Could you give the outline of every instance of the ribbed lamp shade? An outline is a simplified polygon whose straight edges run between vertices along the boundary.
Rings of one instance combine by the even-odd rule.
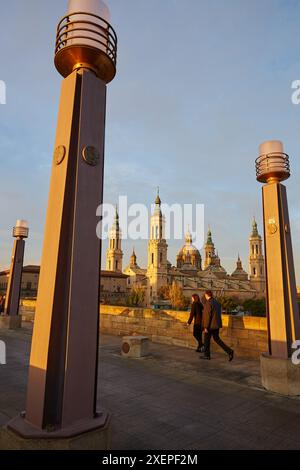
[[[13,237],[18,238],[28,238],[29,230],[28,223],[26,220],[20,219],[18,220],[17,220],[14,228],[13,229]]]
[[[66,77],[76,70],[84,68],[94,71],[98,77],[107,83],[113,79],[116,73],[117,49],[117,36],[110,24],[110,11],[106,4],[101,0],[69,0],[67,15],[58,24],[55,53],[55,64],[57,69],[62,76]]]
[[[273,140],[271,141],[267,141],[261,144],[259,148],[259,156],[256,161],[256,168],[257,180],[264,183],[283,181],[289,178],[290,174],[289,158],[287,154],[284,152],[284,148],[282,142],[277,140]]]
[[[87,14],[97,15],[109,23],[110,21],[110,13],[108,7],[100,0],[69,0],[68,10],[68,14],[71,14],[79,12],[84,12],[84,13],[72,16],[73,25],[70,25],[68,37],[68,45],[74,45],[78,44],[95,47],[105,52],[107,51],[108,37],[108,27],[103,21],[95,17],[91,17]],[[76,38],[79,34],[80,33],[81,38]],[[95,24],[90,24],[85,22],[92,22]],[[99,39],[103,44],[98,43]],[[71,32],[73,28],[75,32]],[[100,36],[101,33],[104,36]],[[69,39],[73,37],[75,39]]]

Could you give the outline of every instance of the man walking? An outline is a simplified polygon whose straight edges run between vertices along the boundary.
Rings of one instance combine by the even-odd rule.
[[[230,363],[234,357],[234,351],[225,344],[221,339],[219,335],[219,331],[222,327],[222,313],[221,306],[213,296],[212,290],[206,291],[204,296],[205,300],[203,314],[204,343],[204,356],[201,356],[201,360],[202,359],[210,360],[210,348],[211,336],[214,340],[228,355]]]
[[[1,295],[0,302],[0,313],[1,315],[4,311],[5,303],[5,295],[3,295],[2,297]]]

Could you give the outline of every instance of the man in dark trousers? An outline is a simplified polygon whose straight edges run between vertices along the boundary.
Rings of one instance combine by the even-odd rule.
[[[190,325],[194,319],[194,323],[193,334],[198,343],[198,348],[197,346],[196,352],[203,352],[203,344],[202,337],[203,331],[202,326],[203,306],[198,295],[194,294],[192,297],[192,303],[190,316],[188,321],[188,325]]]
[[[0,302],[0,313],[1,315],[4,311],[5,303],[5,295],[3,295],[2,297],[1,295]]]
[[[210,290],[206,291],[204,296],[205,300],[203,314],[204,343],[204,356],[200,358],[203,359],[210,360],[210,348],[211,336],[214,340],[228,355],[230,363],[234,356],[234,351],[225,344],[221,339],[219,335],[219,331],[222,327],[222,311],[221,306],[217,300],[213,298],[213,294]]]

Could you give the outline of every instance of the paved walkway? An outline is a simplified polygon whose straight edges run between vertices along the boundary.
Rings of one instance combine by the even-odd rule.
[[[102,335],[100,351],[99,403],[113,412],[113,433],[112,450],[167,449],[300,449],[300,399],[290,399],[266,392],[261,388],[258,361],[235,360],[232,364],[227,362],[227,357],[221,353],[215,354],[212,361],[200,361],[197,354],[193,351],[171,346],[151,344],[149,357],[137,360],[120,357],[120,338]],[[31,336],[30,327],[21,331],[15,332],[0,332],[0,338],[7,343],[7,366],[0,366],[0,426],[25,408],[27,369]]]

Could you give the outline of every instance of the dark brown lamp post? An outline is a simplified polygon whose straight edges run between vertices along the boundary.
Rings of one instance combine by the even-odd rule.
[[[290,178],[290,167],[288,155],[284,152],[283,145],[280,141],[267,141],[260,146],[260,154],[256,162],[257,181],[265,183],[262,189],[263,197],[264,224],[266,264],[269,352],[261,357],[262,380],[265,387],[273,391],[289,395],[300,395],[300,370],[291,361],[293,343],[300,338],[300,317],[298,308],[290,224],[286,188],[281,182]]]
[[[21,325],[21,317],[18,316],[21,289],[23,265],[25,245],[25,239],[28,238],[29,230],[27,221],[23,220],[17,220],[15,227],[13,229],[13,236],[15,239],[12,253],[10,271],[8,284],[5,301],[4,314],[4,318],[1,319],[1,324],[10,328],[19,328]]]
[[[117,37],[109,22],[109,10],[101,0],[70,0],[68,12],[58,25],[55,54],[55,66],[64,78],[61,95],[46,224],[29,370],[26,414],[8,423],[8,430],[13,430],[20,436],[37,440],[51,440],[54,448],[62,437],[66,448],[69,440],[83,438],[80,446],[94,448],[107,448],[108,413],[98,408],[97,392],[101,242],[96,235],[96,208],[102,203],[103,193],[104,147],[106,104],[106,85],[114,78],[116,71]],[[91,433],[98,433],[89,445],[86,440]]]

